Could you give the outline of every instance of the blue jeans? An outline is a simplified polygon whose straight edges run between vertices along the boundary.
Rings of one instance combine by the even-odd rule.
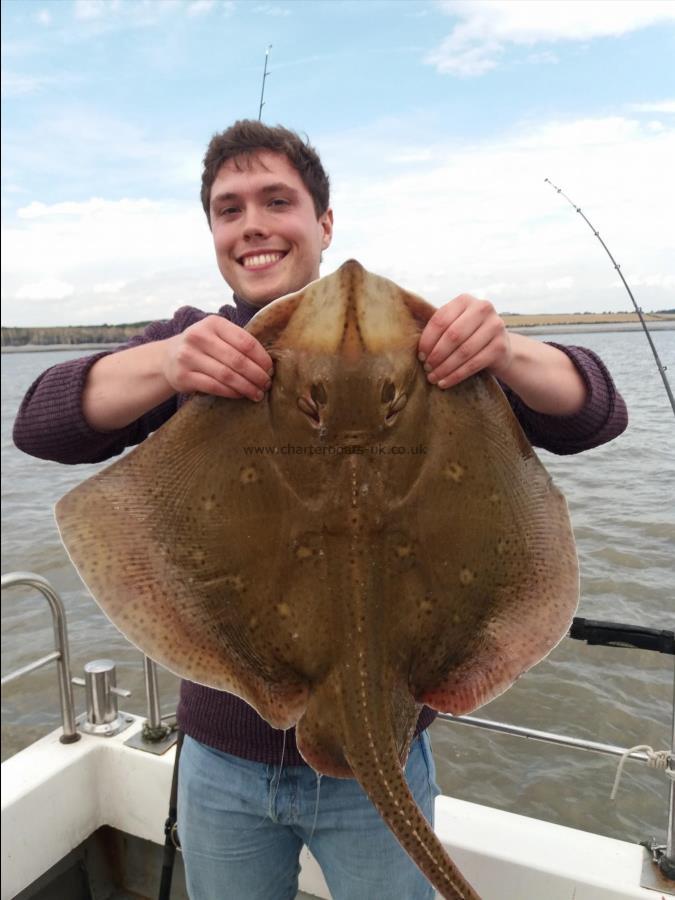
[[[320,777],[308,766],[279,766],[256,763],[221,752],[185,736],[179,765],[178,824],[190,900],[294,900],[298,889],[299,856],[303,843],[308,845],[321,867],[334,900],[433,900],[434,890],[407,855],[355,780]],[[439,794],[428,735],[424,732],[413,742],[406,768],[407,781],[421,811],[432,823],[434,799]]]

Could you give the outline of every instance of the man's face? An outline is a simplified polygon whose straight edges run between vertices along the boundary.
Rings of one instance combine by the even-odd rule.
[[[211,188],[210,209],[212,231],[219,271],[236,294],[253,305],[262,307],[273,299],[301,289],[319,277],[320,254],[331,242],[333,217],[330,208],[317,220],[312,197],[296,171],[284,155],[262,150],[243,171],[238,171],[231,160],[222,166]]]

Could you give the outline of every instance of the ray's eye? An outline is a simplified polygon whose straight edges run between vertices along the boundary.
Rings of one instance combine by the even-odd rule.
[[[395,387],[392,382],[387,380],[382,387],[381,398],[382,403],[390,403],[394,399],[395,393]]]
[[[396,400],[392,405],[390,411],[390,415],[396,414],[404,408],[407,402],[407,395],[403,392]]]
[[[297,405],[300,410],[307,415],[310,419],[316,423],[320,423],[320,415],[316,403],[311,399],[301,395],[297,400]]]
[[[311,397],[314,403],[324,405],[327,401],[327,395],[323,383],[320,382],[312,385],[310,392]]]
[[[405,393],[401,393],[390,406],[385,417],[385,422],[389,425],[391,425],[397,417],[399,412],[404,408],[407,403],[408,398]]]

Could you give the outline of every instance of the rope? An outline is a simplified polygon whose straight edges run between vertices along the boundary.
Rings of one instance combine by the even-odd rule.
[[[637,745],[628,749],[622,754],[618,767],[610,799],[614,800],[616,796],[626,760],[633,752],[644,751],[647,755],[647,762],[648,766],[664,771],[671,779],[675,780],[675,768],[671,768],[669,765],[671,758],[671,752],[667,750],[655,751],[650,745]]]

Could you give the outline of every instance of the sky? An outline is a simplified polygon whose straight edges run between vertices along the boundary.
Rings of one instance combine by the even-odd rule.
[[[582,209],[606,241],[643,310],[675,307],[675,2],[646,0],[355,0],[2,0],[2,325],[16,326],[122,323],[168,318],[186,303],[213,312],[232,297],[217,269],[210,232],[199,201],[201,162],[209,138],[239,118],[258,118],[265,51],[270,46],[262,120],[307,134],[330,174],[335,225],[333,245],[324,255],[323,276],[351,257],[439,306],[464,291],[491,300],[499,312],[530,313],[627,310],[631,303],[602,247],[573,208],[544,179],[549,178]]]

